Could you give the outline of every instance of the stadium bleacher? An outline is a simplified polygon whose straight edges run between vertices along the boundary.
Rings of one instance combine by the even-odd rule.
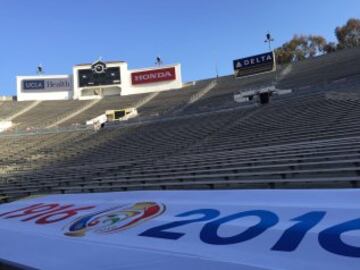
[[[37,106],[25,113],[12,120],[17,123],[16,128],[20,129],[30,127],[40,128],[44,128],[69,114],[73,113],[80,108],[88,103],[88,101],[43,101],[37,105]]]
[[[358,187],[360,182],[360,97],[360,53],[360,49],[350,49],[278,68],[278,74],[270,73],[238,80],[231,76],[210,79],[187,85],[183,89],[161,92],[138,109],[139,117],[120,124],[110,125],[97,132],[91,129],[65,129],[60,131],[18,134],[7,132],[0,136],[0,200],[10,200],[28,195],[75,192],[93,192],[146,189],[240,188],[264,187],[269,188]],[[89,101],[45,101],[12,120],[18,128],[35,127],[41,129],[84,107]],[[70,127],[75,124],[82,124],[107,110],[135,106],[150,94],[106,97],[88,109],[61,123],[61,127]],[[282,89],[293,89],[291,94],[275,97],[265,106],[243,106],[234,102],[233,93],[240,91],[272,86]],[[32,102],[17,102],[5,101],[0,104],[0,118],[8,118],[27,107]],[[188,102],[214,80],[217,84],[192,104]]]
[[[26,101],[22,102],[4,101],[2,102],[0,102],[0,119],[7,119],[11,117],[11,116],[29,106],[32,102]]]

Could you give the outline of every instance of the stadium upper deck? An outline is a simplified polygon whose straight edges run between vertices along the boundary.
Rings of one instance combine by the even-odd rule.
[[[328,89],[336,81],[347,78],[350,82],[354,76],[360,73],[359,61],[360,55],[360,49],[342,51],[293,64],[278,69],[277,74],[271,73],[236,80],[233,76],[227,76],[200,81],[194,85],[188,84],[178,90],[164,91],[152,98],[139,108],[140,116],[147,117],[168,114],[186,107],[186,112],[193,112],[238,106],[234,101],[233,96],[234,92],[275,84],[280,89],[289,89],[306,91],[307,87]],[[74,124],[83,124],[88,120],[94,118],[108,109],[117,109],[127,107],[136,107],[154,93],[123,96],[116,96],[106,97],[97,102],[73,100],[65,101],[20,102],[12,101],[0,101],[0,119],[12,119],[15,129],[21,129],[53,126],[60,121],[59,127],[70,126]],[[187,104],[193,99],[213,81],[217,84],[193,104]],[[64,117],[68,120],[61,122]]]
[[[141,105],[138,109],[140,116],[136,119],[120,125],[112,125],[100,131],[69,128],[61,132],[50,130],[37,135],[5,133],[0,139],[2,151],[0,163],[0,196],[7,199],[34,194],[68,192],[85,192],[141,189],[190,188],[278,187],[353,187],[359,184],[360,140],[360,49],[342,51],[280,68],[276,74],[270,73],[240,80],[228,76],[201,81],[178,90],[162,92],[156,95],[144,94],[103,98],[98,101],[44,101],[37,104],[33,102],[15,102],[5,101],[0,104],[0,117],[11,119],[19,128],[38,127],[48,127],[60,121],[59,126],[68,127],[77,123],[81,124],[108,109]],[[279,89],[293,89],[293,94],[275,97],[265,106],[249,106],[235,103],[233,97],[234,92],[272,85],[276,82]],[[80,110],[90,104],[86,110]]]

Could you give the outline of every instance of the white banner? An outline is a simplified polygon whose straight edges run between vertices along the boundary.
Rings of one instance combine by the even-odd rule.
[[[0,205],[0,263],[10,264],[14,263],[37,269],[131,269],[162,270],[168,269],[253,270],[277,269],[286,270],[340,270],[360,270],[360,190],[351,190],[256,190],[124,192],[89,194],[54,195]]]

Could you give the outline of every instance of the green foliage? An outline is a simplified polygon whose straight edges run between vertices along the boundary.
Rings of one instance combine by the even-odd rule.
[[[289,41],[285,43],[279,48],[275,49],[276,58],[278,64],[285,64],[302,60],[316,56],[326,53],[331,53],[345,48],[349,48],[360,47],[360,20],[352,18],[353,19],[349,19],[345,25],[340,27],[336,27],[335,33],[338,43],[330,42],[328,43],[324,37],[317,35],[296,35]]]
[[[360,20],[352,18],[353,19],[349,19],[345,25],[340,27],[336,27],[335,32],[338,42],[337,48],[340,49],[349,48],[360,47]]]
[[[327,44],[326,40],[323,37],[314,35],[304,36],[306,35],[296,35],[288,42],[284,43],[281,47],[276,49],[275,52],[277,59],[277,63],[282,64],[303,60],[307,58],[313,57],[323,53]]]

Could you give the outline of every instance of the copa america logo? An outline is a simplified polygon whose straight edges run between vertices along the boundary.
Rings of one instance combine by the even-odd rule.
[[[80,237],[85,235],[91,231],[96,234],[107,234],[116,233],[133,227],[137,225],[160,215],[165,211],[166,207],[162,203],[148,202],[139,202],[139,203],[117,206],[80,217],[68,225],[64,228],[66,236]]]

